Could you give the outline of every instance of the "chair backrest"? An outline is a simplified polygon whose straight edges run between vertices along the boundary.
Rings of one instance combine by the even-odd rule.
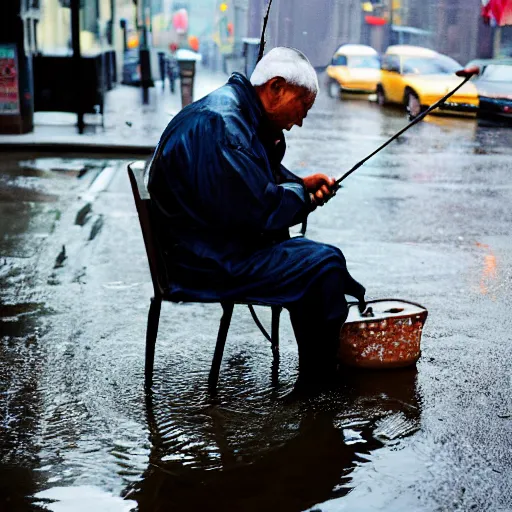
[[[155,296],[163,296],[166,283],[166,270],[160,250],[152,218],[150,197],[145,185],[144,178],[145,162],[141,161],[133,162],[128,165],[128,173],[142,232],[155,293]]]

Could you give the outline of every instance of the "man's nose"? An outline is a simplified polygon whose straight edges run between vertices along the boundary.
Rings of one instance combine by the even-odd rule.
[[[301,120],[300,118],[296,124],[297,126],[302,127],[303,123],[303,119],[301,117]]]

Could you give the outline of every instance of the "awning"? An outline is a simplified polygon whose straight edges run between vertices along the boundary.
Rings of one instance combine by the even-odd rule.
[[[488,0],[482,8],[482,17],[487,24],[496,24],[497,26],[512,25],[512,0]]]
[[[428,30],[422,29],[416,27],[397,25],[393,25],[391,29],[395,32],[399,32],[417,35],[423,35],[427,36],[432,34],[432,32]]]

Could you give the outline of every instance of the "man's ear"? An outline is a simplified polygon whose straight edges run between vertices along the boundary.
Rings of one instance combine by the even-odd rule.
[[[269,87],[271,92],[274,97],[279,97],[283,92],[285,88],[286,84],[286,82],[284,78],[280,77],[275,77],[270,80]]]

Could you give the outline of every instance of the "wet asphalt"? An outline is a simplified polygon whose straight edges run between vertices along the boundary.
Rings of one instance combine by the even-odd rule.
[[[336,388],[313,399],[287,399],[297,374],[297,349],[286,313],[281,324],[281,356],[276,383],[270,347],[242,306],[237,306],[229,333],[216,397],[208,393],[207,381],[221,310],[219,305],[163,304],[156,352],[153,394],[146,396],[143,389],[145,329],[152,288],[143,242],[126,174],[126,160],[73,155],[63,158],[25,154],[3,154],[0,163],[0,511],[210,511],[512,511],[512,316],[512,129],[482,126],[472,119],[428,117],[351,176],[334,199],[309,217],[308,237],[341,247],[353,276],[366,286],[369,298],[398,298],[421,303],[429,312],[422,339],[422,356],[415,367],[383,372],[346,370]],[[285,164],[299,175],[322,171],[338,177],[406,123],[405,113],[359,100],[336,100],[321,95],[302,128],[290,131]],[[268,326],[271,312],[261,309],[261,317]]]

